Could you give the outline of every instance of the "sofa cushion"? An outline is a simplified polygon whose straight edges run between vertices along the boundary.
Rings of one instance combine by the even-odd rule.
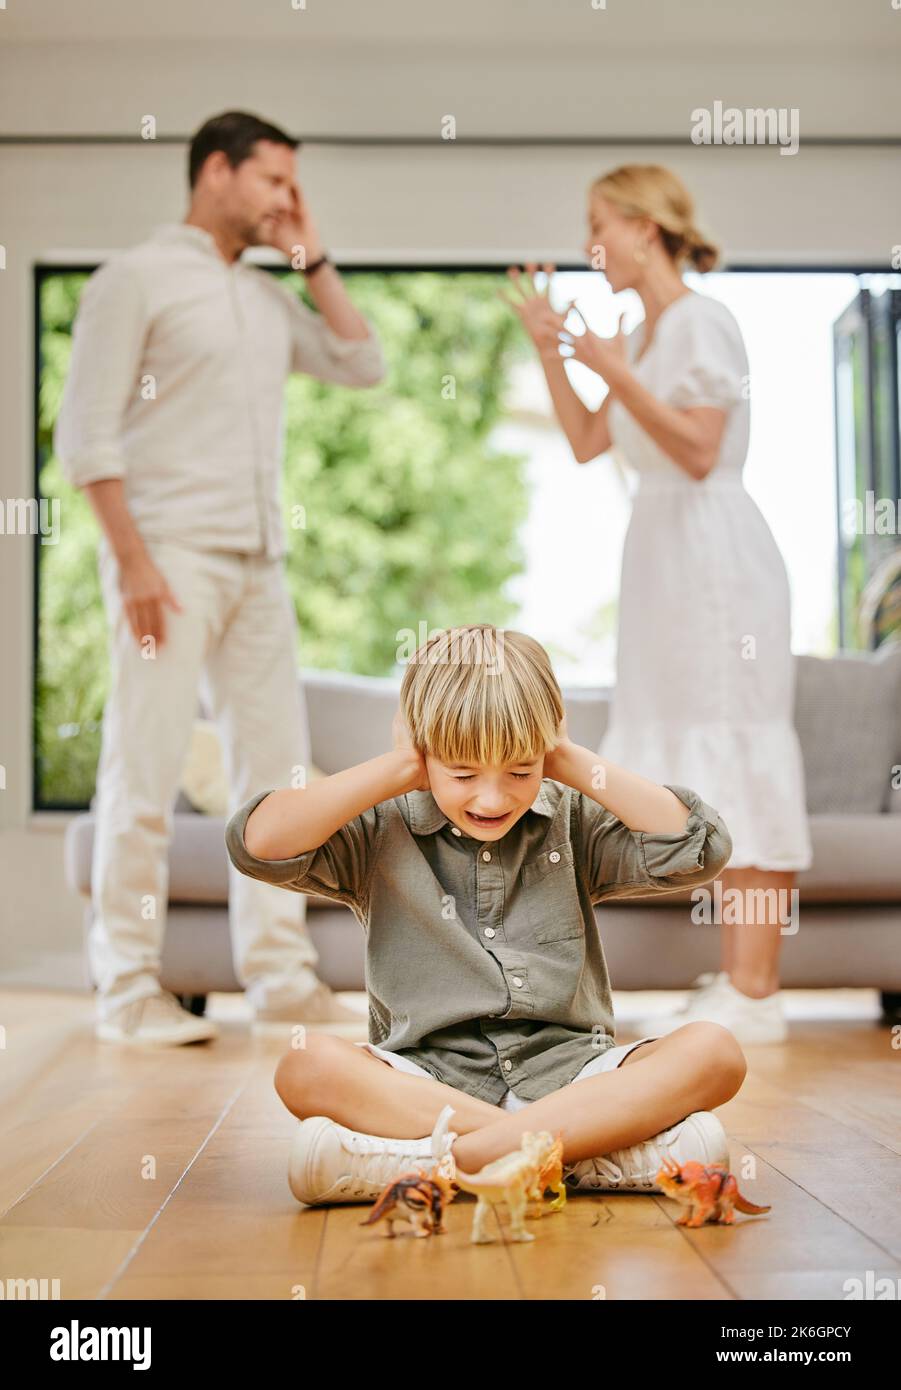
[[[193,727],[191,740],[182,773],[179,797],[175,810],[192,810],[211,816],[228,817],[229,792],[221,740],[215,722],[197,717]],[[308,769],[308,782],[321,777],[321,773],[312,763]]]
[[[795,722],[804,760],[808,812],[812,814],[877,813],[888,809],[893,766],[901,760],[901,644],[888,644],[874,653],[842,653],[828,658],[800,655],[796,658]]]
[[[868,903],[901,901],[901,823],[893,815],[876,814],[824,815],[812,816],[809,822],[813,852],[813,862],[810,869],[797,876],[802,927],[804,903]]]
[[[197,718],[194,724],[187,754],[181,777],[181,789],[197,812],[209,815],[223,816],[228,808],[228,786],[219,734],[215,724],[209,720]]]

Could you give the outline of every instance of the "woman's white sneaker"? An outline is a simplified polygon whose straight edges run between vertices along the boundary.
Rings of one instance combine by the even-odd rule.
[[[131,1002],[95,1024],[95,1035],[99,1040],[134,1046],[169,1046],[193,1043],[218,1038],[219,1032],[217,1026],[207,1018],[193,1014],[183,1008],[176,997],[170,991],[161,991]]]
[[[450,1151],[457,1134],[446,1127],[454,1109],[448,1105],[441,1110],[431,1136],[420,1138],[388,1138],[354,1131],[325,1116],[315,1116],[299,1121],[290,1152],[288,1176],[290,1189],[298,1201],[305,1204],[374,1201],[392,1179],[411,1169],[427,1171],[443,1160],[442,1170],[453,1177],[453,1156]]]
[[[564,1182],[568,1189],[578,1191],[617,1190],[663,1192],[654,1180],[667,1156],[679,1164],[694,1160],[706,1165],[729,1165],[728,1141],[722,1125],[713,1112],[699,1111],[691,1114],[675,1125],[643,1142],[603,1156],[590,1158],[564,1167]]]
[[[740,1044],[780,1043],[787,1040],[788,1031],[779,990],[761,999],[746,995],[734,986],[726,972],[719,972],[714,979],[694,991],[681,1009],[668,1016],[630,1020],[630,1026],[638,1032],[663,1036],[688,1023],[699,1021],[715,1022],[727,1028]]]

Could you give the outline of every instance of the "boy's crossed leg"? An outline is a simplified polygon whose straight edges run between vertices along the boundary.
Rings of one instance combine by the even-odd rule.
[[[459,1136],[451,1148],[456,1164],[467,1173],[518,1147],[524,1132],[543,1130],[562,1133],[565,1165],[603,1155],[646,1140],[698,1110],[710,1110],[730,1099],[740,1088],[748,1067],[741,1049],[730,1031],[713,1022],[694,1022],[684,1026],[631,1052],[615,1070],[575,1081],[512,1113],[432,1079],[401,1072],[352,1042],[327,1034],[306,1034],[306,1046],[283,1055],[275,1072],[275,1088],[287,1108],[299,1118],[323,1114],[351,1129],[388,1138],[420,1138],[431,1134],[441,1109],[448,1103],[455,1108],[449,1126]]]
[[[422,1138],[431,1134],[440,1111],[449,1103],[455,1110],[448,1127],[461,1135],[495,1120],[500,1109],[434,1079],[402,1072],[360,1046],[335,1035],[306,1032],[304,1048],[293,1049],[281,1057],[275,1073],[274,1085],[285,1106],[300,1119],[322,1114],[353,1130],[388,1138]]]

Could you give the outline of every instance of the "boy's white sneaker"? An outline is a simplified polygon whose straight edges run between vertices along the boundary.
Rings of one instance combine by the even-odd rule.
[[[453,1156],[449,1151],[458,1134],[446,1128],[453,1109],[448,1105],[441,1110],[431,1136],[420,1138],[388,1138],[354,1131],[325,1116],[315,1116],[299,1121],[290,1152],[288,1176],[290,1189],[299,1202],[307,1204],[374,1201],[393,1178],[413,1169],[427,1172],[443,1160],[442,1171],[453,1177]]]
[[[191,1013],[183,1008],[173,993],[163,990],[131,1002],[95,1024],[95,1035],[99,1040],[135,1046],[169,1046],[193,1043],[218,1038],[219,1030],[211,1020]]]
[[[789,1034],[782,1006],[781,992],[777,991],[762,998],[755,998],[740,991],[733,985],[727,972],[721,971],[711,980],[697,987],[681,1009],[668,1016],[646,1017],[629,1023],[638,1033],[663,1036],[688,1023],[698,1021],[716,1022],[727,1028],[740,1044],[784,1043]]]
[[[654,1179],[662,1167],[664,1158],[669,1157],[679,1164],[694,1160],[706,1165],[729,1165],[728,1141],[722,1125],[713,1112],[699,1111],[691,1114],[675,1125],[643,1142],[603,1156],[590,1158],[564,1167],[564,1182],[568,1189],[578,1191],[617,1190],[663,1192]]]

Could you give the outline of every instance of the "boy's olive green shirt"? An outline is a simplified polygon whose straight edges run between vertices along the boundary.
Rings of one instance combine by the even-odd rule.
[[[593,904],[607,900],[676,890],[710,881],[725,867],[732,850],[731,836],[719,814],[688,787],[670,786],[690,812],[684,833],[635,832],[587,795],[546,778],[533,804],[503,837],[490,843],[470,836],[448,821],[430,791],[416,791],[379,803],[347,823],[318,848],[284,860],[260,860],[249,853],[243,839],[247,818],[269,791],[257,794],[229,818],[224,836],[231,861],[245,875],[292,890],[316,893],[350,906],[365,930],[370,1042],[415,1061],[443,1083],[497,1105],[509,1089],[531,1102],[571,1082],[586,1063],[614,1044],[614,1022],[609,979]]]

